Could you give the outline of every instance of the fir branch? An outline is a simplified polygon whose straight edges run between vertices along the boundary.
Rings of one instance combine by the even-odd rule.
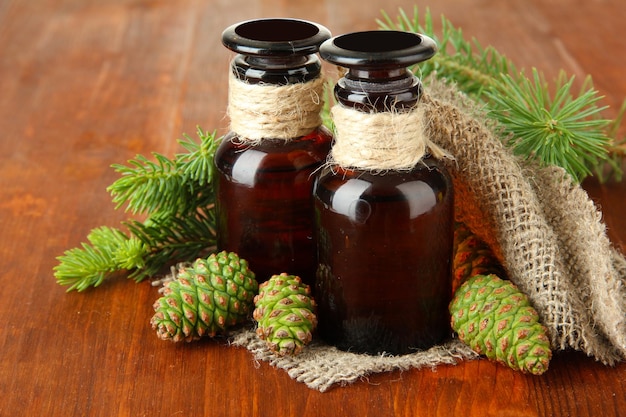
[[[117,204],[116,210],[126,204],[128,209],[134,214],[152,212],[167,207],[171,210],[179,210],[178,208],[186,203],[187,190],[183,183],[183,176],[179,170],[176,161],[157,153],[153,153],[154,161],[149,160],[146,156],[139,155],[134,159],[129,161],[129,166],[114,163],[113,167],[117,173],[121,174],[121,178],[116,181],[106,189],[111,193],[113,202]]]
[[[154,161],[140,155],[131,161],[129,166],[113,165],[121,177],[108,188],[118,209],[125,204],[130,212],[147,214],[147,219],[141,222],[132,218],[124,223],[130,233],[126,234],[119,229],[103,226],[92,230],[88,236],[88,243],[82,243],[80,247],[68,250],[58,258],[59,263],[53,271],[59,285],[69,285],[68,291],[76,290],[81,291],[98,286],[115,273],[125,271],[130,272],[128,277],[140,281],[157,273],[167,264],[189,260],[208,252],[214,251],[216,242],[213,180],[214,170],[213,157],[220,139],[216,138],[215,133],[208,134],[198,128],[199,144],[188,136],[178,142],[187,152],[177,154],[173,160],[159,154],[153,154]]]
[[[419,71],[422,77],[430,75],[451,82],[472,98],[485,104],[490,116],[502,125],[507,139],[513,133],[514,139],[506,142],[512,145],[515,152],[527,158],[534,158],[544,164],[555,164],[563,167],[574,179],[581,181],[587,176],[600,172],[607,162],[613,169],[615,179],[621,179],[621,162],[625,156],[625,146],[623,141],[616,144],[614,138],[621,122],[621,116],[612,123],[600,114],[608,107],[597,105],[602,98],[594,88],[590,76],[586,79],[578,95],[572,93],[573,79],[560,74],[554,85],[549,85],[538,70],[533,69],[533,79],[528,79],[523,70],[517,70],[511,61],[492,47],[483,48],[476,39],[468,41],[460,28],[456,28],[442,15],[440,37],[434,31],[433,20],[428,8],[423,18],[415,7],[411,18],[401,8],[396,21],[383,11],[383,19],[377,21],[381,29],[400,30],[427,34],[439,44],[439,52],[430,60],[420,64]],[[549,91],[557,91],[553,97],[549,96]]]
[[[117,210],[124,205],[134,214],[163,212],[185,214],[197,207],[195,203],[198,198],[206,200],[205,205],[212,201],[212,193],[207,197],[205,187],[211,183],[214,172],[213,156],[219,143],[214,133],[208,134],[198,127],[197,132],[201,143],[197,143],[186,134],[184,140],[179,140],[179,144],[189,152],[177,154],[174,159],[170,159],[158,153],[152,153],[155,161],[149,160],[146,156],[139,155],[134,159],[128,161],[129,165],[114,164],[113,168],[122,176],[106,189],[111,193]]]
[[[185,134],[183,140],[179,140],[179,144],[189,152],[178,154],[177,159],[179,163],[179,167],[184,176],[184,180],[187,184],[191,180],[196,184],[202,187],[211,184],[215,168],[213,158],[220,141],[216,136],[215,132],[208,134],[199,127],[197,127],[197,134],[200,139],[200,144],[196,143],[192,138]]]
[[[146,264],[146,258],[149,252],[146,244],[135,236],[130,236],[129,238],[120,244],[114,253],[113,257],[119,270],[132,270],[145,268]]]
[[[589,79],[580,94],[574,98],[571,93],[574,77],[566,79],[563,72],[556,83],[556,92],[552,98],[549,92],[549,88],[537,70],[533,69],[532,79],[515,80],[509,75],[503,75],[500,82],[487,92],[487,97],[497,110],[492,111],[493,117],[504,126],[505,133],[512,133],[511,145],[514,152],[528,159],[537,158],[545,165],[561,166],[579,181],[592,173],[590,167],[596,166],[606,159],[608,145],[610,141],[603,133],[611,121],[599,117],[601,112],[607,107],[598,107],[597,103],[601,98],[593,88]]]
[[[54,267],[54,274],[59,285],[68,286],[67,292],[74,290],[83,291],[87,288],[92,287],[97,287],[104,281],[108,274],[116,269],[116,263],[92,246],[83,242],[81,247],[68,250],[64,252],[64,255],[57,257],[59,264]]]
[[[131,233],[145,245],[150,248],[148,256],[144,259],[145,265],[132,273],[129,277],[139,281],[154,275],[164,267],[176,261],[192,260],[204,254],[213,252],[216,248],[215,214],[214,206],[198,209],[195,216],[176,217],[176,216],[151,217],[146,222],[130,221],[126,223]]]
[[[80,248],[75,248],[65,251],[64,255],[57,258],[60,262],[54,269],[55,276],[59,285],[69,285],[68,292],[73,290],[82,291],[90,287],[97,287],[114,272],[125,269],[131,269],[141,265],[141,259],[145,254],[145,247],[135,239],[130,238],[119,229],[103,226],[92,230],[87,237],[88,243],[82,243]],[[132,255],[125,259],[121,256],[124,252],[132,248]]]
[[[425,78],[432,74],[438,78],[453,81],[458,87],[462,91],[476,99],[480,99],[484,91],[491,86],[496,78],[503,74],[515,73],[516,69],[512,61],[491,46],[485,48],[474,38],[468,41],[461,28],[457,28],[445,17],[441,15],[441,35],[435,33],[433,18],[428,7],[422,18],[416,5],[413,11],[413,16],[409,17],[403,9],[399,9],[399,14],[395,22],[386,12],[382,12],[383,20],[377,19],[379,27],[386,30],[399,30],[417,33],[422,33],[434,39],[439,49],[435,56],[413,68],[414,71],[419,71],[421,77]]]

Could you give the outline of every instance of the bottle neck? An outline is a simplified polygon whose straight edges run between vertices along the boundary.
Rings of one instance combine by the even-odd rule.
[[[239,54],[232,60],[231,67],[234,75],[239,79],[247,82],[253,84],[263,83],[277,85],[286,85],[307,82],[319,77],[321,72],[321,64],[316,55],[284,56],[248,56]]]
[[[308,135],[322,124],[320,113],[322,109],[325,80],[320,76],[321,66],[319,59],[313,55],[301,57],[265,57],[261,59],[257,56],[252,59],[248,56],[239,55],[234,58],[229,79],[229,91],[228,114],[231,122],[230,129],[235,132],[241,141],[249,145],[257,145],[266,139],[279,139],[287,141]]]
[[[406,111],[416,106],[422,93],[421,81],[405,68],[397,69],[388,69],[364,70],[352,68],[337,83],[335,87],[335,96],[339,103],[345,106],[368,112],[373,111],[377,112],[392,111]]]

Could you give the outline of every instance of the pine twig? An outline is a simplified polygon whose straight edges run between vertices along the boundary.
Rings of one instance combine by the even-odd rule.
[[[120,270],[138,268],[143,266],[143,258],[146,254],[146,247],[137,239],[128,236],[118,229],[102,226],[92,230],[87,237],[89,243],[83,243],[80,248],[75,248],[65,251],[63,256],[57,257],[60,262],[54,269],[57,282],[61,285],[68,285],[68,291],[76,290],[80,292],[90,287],[97,287],[108,277],[115,272]]]
[[[442,15],[440,35],[435,32],[433,18],[428,7],[422,17],[416,5],[413,10],[413,16],[409,17],[403,9],[399,9],[398,16],[395,21],[385,12],[382,12],[383,18],[377,20],[379,27],[386,30],[399,30],[417,33],[422,33],[434,39],[438,46],[439,50],[435,56],[429,60],[419,64],[414,70],[418,72],[423,79],[432,74],[438,78],[454,82],[460,90],[476,99],[480,99],[486,89],[493,85],[497,77],[501,74],[513,74],[517,71],[512,61],[491,46],[484,47],[474,38],[468,41],[462,29],[456,27]]]
[[[117,209],[125,205],[133,214],[142,213],[148,215],[144,222],[132,219],[125,222],[128,234],[118,229],[105,226],[93,229],[87,237],[88,241],[58,257],[59,264],[54,268],[54,274],[59,284],[68,286],[68,291],[81,291],[98,286],[116,272],[125,271],[131,272],[128,277],[140,281],[155,274],[168,264],[188,260],[214,250],[216,241],[214,203],[215,196],[212,184],[214,172],[213,156],[220,140],[214,133],[209,134],[198,128],[199,144],[187,136],[178,142],[187,152],[177,154],[173,160],[155,153],[152,160],[140,155],[130,161],[128,166],[116,164],[112,167],[122,176],[108,188]]]
[[[597,166],[607,160],[607,151],[610,141],[604,132],[611,121],[598,117],[607,107],[598,107],[597,104],[602,98],[592,86],[590,79],[584,84],[578,96],[573,97],[571,91],[574,77],[567,79],[564,73],[557,79],[555,96],[550,95],[548,86],[537,70],[532,69],[532,79],[523,78],[519,81],[508,75],[501,76],[500,82],[485,93],[493,108],[492,115],[504,128],[505,133],[512,133],[510,144],[515,153],[529,159],[537,159],[544,165],[554,165],[562,167],[579,181],[592,174],[591,167]]]
[[[207,254],[216,251],[215,213],[213,205],[205,208],[198,208],[195,215],[182,217],[168,216],[160,218],[155,216],[145,222],[133,221],[126,222],[127,227],[135,237],[150,249],[148,256],[145,256],[143,267],[134,271],[129,277],[139,281],[152,276],[169,264],[176,262],[193,260],[203,254]]]
[[[478,101],[485,103],[491,117],[501,124],[505,139],[514,134],[514,139],[506,142],[514,146],[514,151],[527,158],[537,160],[543,164],[553,164],[561,166],[576,180],[581,181],[588,176],[599,172],[608,164],[613,170],[614,179],[622,179],[621,163],[626,156],[624,140],[618,142],[615,138],[624,112],[624,106],[619,117],[612,122],[601,116],[607,107],[597,105],[602,98],[594,88],[591,77],[587,77],[578,95],[572,93],[573,77],[568,78],[562,72],[553,85],[549,85],[538,70],[532,69],[532,78],[527,78],[523,70],[517,70],[511,61],[492,47],[483,48],[475,38],[468,42],[460,28],[455,27],[442,15],[440,37],[435,33],[432,17],[428,9],[422,18],[416,5],[410,18],[401,8],[395,20],[383,11],[383,19],[377,21],[381,29],[392,29],[423,33],[435,39],[439,46],[439,52],[430,60],[420,64],[419,71],[423,78],[429,75],[454,83],[458,89]],[[549,95],[549,91],[556,91],[553,97]]]

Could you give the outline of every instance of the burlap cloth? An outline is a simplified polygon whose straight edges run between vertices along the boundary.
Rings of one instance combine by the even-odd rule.
[[[431,140],[454,156],[448,167],[453,177],[456,203],[456,218],[465,223],[493,248],[511,280],[528,296],[548,329],[554,350],[579,350],[607,365],[612,365],[626,357],[626,259],[610,244],[600,212],[583,189],[572,181],[565,171],[557,167],[539,168],[514,156],[486,123],[480,109],[455,88],[438,81],[429,81],[420,105],[425,107],[426,128]],[[450,364],[477,357],[472,351],[455,339],[429,350],[400,356],[368,356],[339,351],[316,340],[298,356],[281,358],[268,351],[252,330],[242,330],[232,335],[232,344],[245,347],[257,358],[286,371],[292,378],[320,391],[325,391],[336,384],[343,385],[362,379],[373,373]]]

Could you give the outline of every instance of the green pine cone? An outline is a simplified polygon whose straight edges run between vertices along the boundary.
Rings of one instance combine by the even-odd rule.
[[[489,246],[469,229],[464,223],[456,222],[454,230],[453,261],[453,293],[464,282],[468,279],[476,275],[485,275],[494,274],[503,277],[505,272]]]
[[[151,324],[160,339],[176,341],[191,341],[204,336],[212,337],[218,334],[223,334],[230,327],[248,319],[258,287],[255,275],[248,267],[247,261],[238,257],[235,253],[224,251],[211,255],[206,259],[198,259],[189,267],[182,267],[176,275],[176,279],[165,283],[163,296],[154,303],[155,313],[151,320]]]
[[[456,331],[460,339],[480,355],[507,365],[513,369],[532,374],[539,375],[547,371],[552,354],[546,328],[540,322],[536,310],[531,306],[527,297],[513,284],[494,275],[477,275],[467,280],[456,292],[450,306],[452,329]]]
[[[260,338],[266,341],[270,350],[281,356],[298,354],[312,339],[312,333],[317,325],[317,318],[315,314],[316,305],[310,294],[310,287],[302,283],[299,277],[284,273],[273,276],[259,286],[259,294],[254,298],[255,308],[253,315],[254,319],[258,321],[257,333]]]

